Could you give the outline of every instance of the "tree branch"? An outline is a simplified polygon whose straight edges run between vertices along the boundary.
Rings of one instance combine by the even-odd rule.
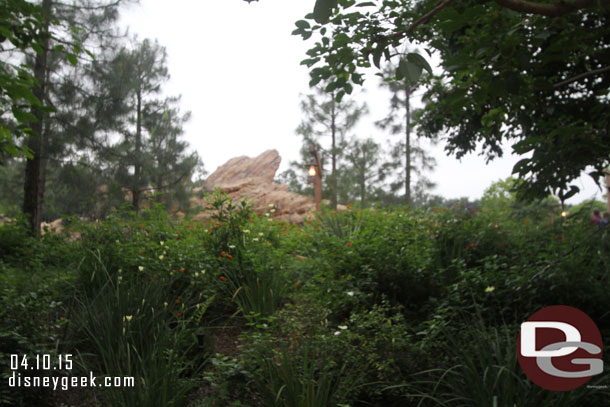
[[[498,4],[504,7],[520,13],[534,14],[552,17],[560,17],[581,9],[587,8],[610,3],[610,0],[576,0],[569,2],[561,1],[557,3],[539,3],[526,0],[493,0]]]
[[[593,76],[607,71],[610,71],[610,65],[605,67],[586,72],[580,74],[562,81],[555,84],[552,87],[556,89],[568,84],[579,80],[589,76]]]
[[[453,0],[443,0],[435,7],[429,12],[413,23],[409,27],[406,31],[407,34],[412,34],[415,29],[419,26],[425,24],[434,16],[449,5]]]

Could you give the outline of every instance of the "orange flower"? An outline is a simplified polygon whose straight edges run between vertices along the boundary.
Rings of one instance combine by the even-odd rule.
[[[227,253],[224,251],[222,251],[221,254],[223,256]]]
[[[351,246],[353,244],[351,242],[347,242],[346,244],[347,246]]]
[[[183,273],[185,271],[183,270],[185,269],[181,268],[180,267],[179,272]]]
[[[439,209],[437,208],[433,210],[435,211],[433,212],[438,213],[439,211]]]
[[[149,238],[152,236],[149,234],[147,234],[146,237]]]
[[[227,256],[230,260],[233,256],[229,254],[229,255]]]
[[[220,280],[225,281],[226,281],[226,277],[222,276],[220,276]]]
[[[181,311],[178,311],[176,315],[179,319],[182,315]]]

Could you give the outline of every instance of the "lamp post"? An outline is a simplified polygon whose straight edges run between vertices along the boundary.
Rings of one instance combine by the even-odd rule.
[[[322,173],[321,166],[318,153],[316,147],[310,144],[309,150],[312,156],[312,161],[309,165],[308,173],[309,177],[310,183],[314,185],[314,198],[315,202],[316,210],[320,210],[320,206],[322,197]]]

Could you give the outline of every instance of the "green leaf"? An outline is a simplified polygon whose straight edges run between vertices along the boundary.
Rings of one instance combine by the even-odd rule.
[[[399,71],[409,82],[414,84],[418,81],[421,76],[422,72],[422,66],[421,66],[406,59],[401,59],[399,63]]]
[[[74,54],[70,53],[69,52],[66,56],[66,58],[70,63],[71,65],[76,66],[77,64],[77,58]]]
[[[19,122],[23,123],[36,122],[38,119],[31,113],[27,112],[13,106],[12,111],[12,112],[14,116]]]
[[[338,0],[316,0],[313,12],[314,20],[318,23],[323,24],[327,23],[329,19],[332,14],[332,10],[337,4]]]
[[[350,41],[350,39],[348,35],[344,33],[340,33],[334,36],[334,45],[338,47],[340,47],[346,44]]]
[[[373,56],[373,62],[375,66],[379,69],[381,69],[380,64],[383,51],[381,47],[379,47],[374,51]]]
[[[419,66],[424,69],[430,74],[432,74],[432,68],[424,57],[417,53],[408,53],[407,56],[407,60]]]
[[[298,28],[303,29],[307,29],[311,28],[309,22],[308,22],[305,20],[298,20],[300,21],[296,21],[295,24]]]

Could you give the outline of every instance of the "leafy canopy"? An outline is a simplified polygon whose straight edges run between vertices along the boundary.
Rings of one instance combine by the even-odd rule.
[[[432,71],[426,59],[415,52],[404,57],[397,51],[407,43],[425,44],[428,55],[439,54],[443,72],[431,80],[426,97],[429,102],[420,119],[426,135],[445,134],[448,152],[458,157],[481,148],[489,160],[502,155],[502,146],[508,144],[524,158],[512,170],[524,180],[518,186],[521,196],[542,197],[552,192],[565,200],[579,190],[570,183],[588,168],[596,180],[610,161],[610,106],[608,90],[610,86],[610,13],[608,0],[578,0],[571,2],[551,3],[511,0],[476,2],[388,0],[366,1],[344,0],[317,0],[313,12],[297,23],[293,33],[305,39],[317,38],[302,63],[310,68],[311,86],[326,80],[328,91],[334,91],[339,99],[364,81],[364,71],[373,66],[380,68],[383,60],[399,60],[397,75],[413,81],[418,80],[423,70]]]

